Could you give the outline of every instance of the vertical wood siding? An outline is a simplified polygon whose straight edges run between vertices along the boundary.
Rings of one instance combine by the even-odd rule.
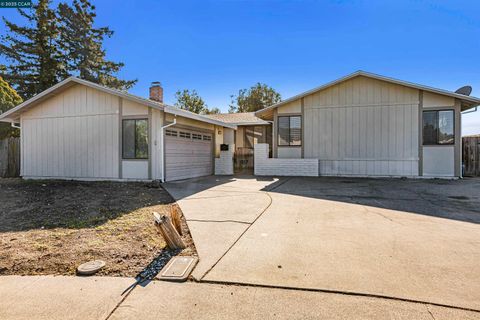
[[[49,99],[22,115],[22,144],[23,156],[22,175],[26,177],[90,178],[118,178],[119,166],[118,158],[119,102],[117,97],[80,85],[76,85]]]
[[[419,133],[418,118],[419,95],[418,90],[377,80],[359,76],[304,98],[304,136],[304,152],[305,158],[318,158],[320,162],[319,171],[320,175],[367,175],[390,176],[418,176],[418,137]]]

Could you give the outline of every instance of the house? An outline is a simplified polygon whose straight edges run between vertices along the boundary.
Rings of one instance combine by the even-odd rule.
[[[259,146],[259,155],[255,154],[255,175],[302,175],[367,176],[424,177],[462,177],[461,142],[461,112],[477,107],[480,103],[480,99],[458,93],[398,80],[362,71],[359,71],[319,87],[308,91],[256,112],[256,116],[264,120],[273,122],[273,160],[266,155],[266,147]]]
[[[272,143],[272,122],[263,120],[255,116],[254,112],[247,112],[245,113],[230,113],[206,115],[208,118],[217,120],[229,124],[238,126],[234,136],[234,167],[235,173],[253,173],[254,163],[254,145],[260,143],[266,143],[269,147],[269,154],[271,157]]]
[[[219,151],[221,143],[233,144],[235,125],[229,124],[166,105],[163,101],[163,89],[159,83],[154,83],[150,89],[150,99],[144,99],[119,90],[115,90],[73,77],[71,77],[26,101],[18,106],[0,115],[0,120],[18,124],[21,129],[21,176],[25,178],[100,180],[157,180],[168,181],[214,174],[215,162],[215,153]]]
[[[238,173],[253,168],[256,175],[303,176],[333,175],[337,176],[462,177],[461,144],[461,112],[480,106],[480,99],[466,95],[359,71],[253,113],[200,115],[176,108],[163,103],[163,89],[159,83],[152,83],[149,100],[73,77],[65,80],[14,108],[0,115],[0,120],[21,126],[21,174],[24,178],[100,180],[154,180],[169,181],[215,174],[234,174],[234,167]]]

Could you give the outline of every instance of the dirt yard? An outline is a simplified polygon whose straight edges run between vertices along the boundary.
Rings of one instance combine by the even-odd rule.
[[[53,181],[24,181],[20,179],[0,179],[0,275],[27,275],[50,274],[74,275],[77,265],[96,258],[106,261],[106,266],[97,274],[115,276],[135,276],[150,264],[159,267],[168,261],[169,257],[175,254],[185,255],[196,254],[186,223],[183,221],[184,240],[188,243],[188,247],[179,253],[168,250],[163,239],[154,226],[151,212],[168,213],[173,209],[180,210],[168,193],[160,187],[143,183],[97,182]]]

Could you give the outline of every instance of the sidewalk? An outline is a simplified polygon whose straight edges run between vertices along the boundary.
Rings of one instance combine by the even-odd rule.
[[[94,277],[85,278],[73,277],[34,276],[30,277],[6,276],[0,278],[0,319],[102,319],[220,319],[355,319],[480,319],[480,313],[423,304],[367,297],[318,292],[255,287],[198,283],[172,283],[156,281],[151,282],[144,287],[138,286],[123,300],[121,293],[135,280],[128,278]]]

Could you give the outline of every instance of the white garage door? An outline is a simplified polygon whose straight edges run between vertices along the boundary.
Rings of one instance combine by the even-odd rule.
[[[165,177],[166,181],[178,180],[209,175],[213,174],[213,143],[212,134],[181,129],[173,127],[165,130],[165,161],[166,173]]]

